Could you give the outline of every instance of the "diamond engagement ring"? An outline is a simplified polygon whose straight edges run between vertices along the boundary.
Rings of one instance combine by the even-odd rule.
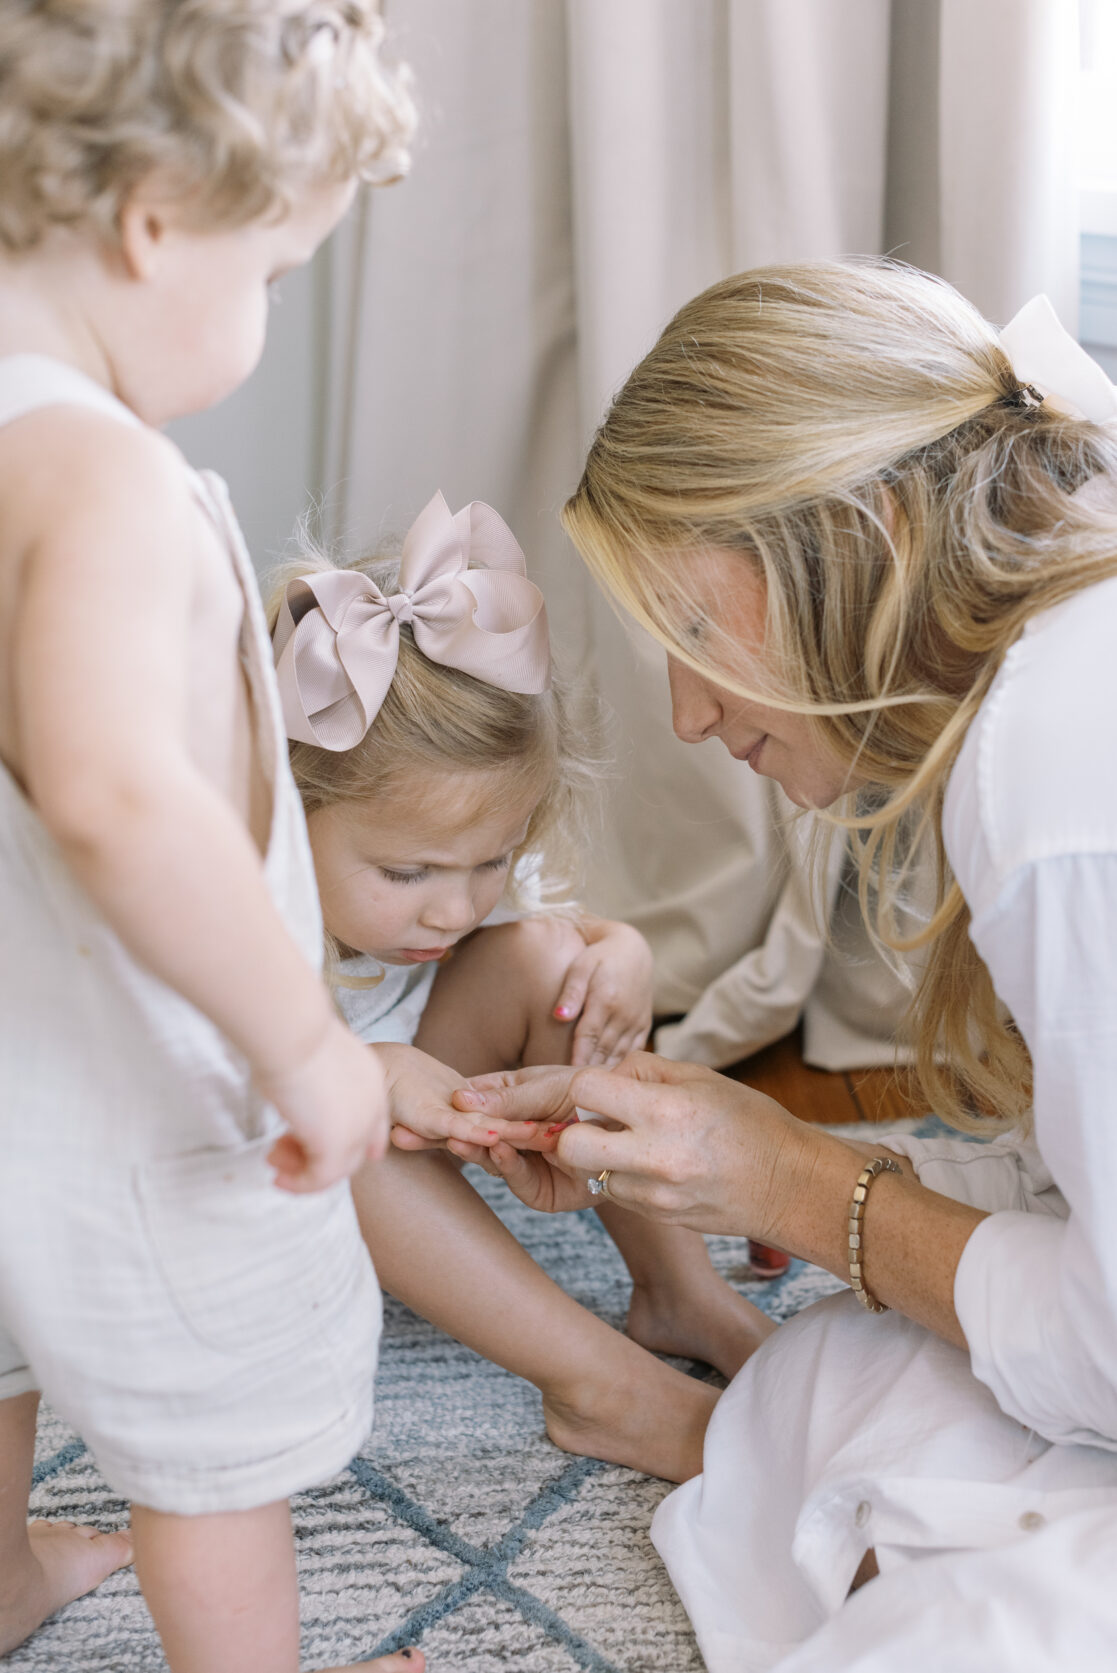
[[[609,1196],[608,1183],[613,1170],[607,1167],[598,1176],[587,1179],[587,1188],[590,1194],[596,1196]]]

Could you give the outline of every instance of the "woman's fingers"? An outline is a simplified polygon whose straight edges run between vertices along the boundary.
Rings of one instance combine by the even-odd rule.
[[[482,1111],[485,1118],[509,1121],[547,1121],[552,1124],[573,1117],[576,1105],[569,1090],[576,1071],[565,1065],[517,1071],[479,1077],[453,1094],[453,1102],[458,1109],[472,1114],[475,1121],[479,1121]]]

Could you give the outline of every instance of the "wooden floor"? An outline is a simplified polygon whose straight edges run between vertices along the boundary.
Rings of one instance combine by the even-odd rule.
[[[811,1068],[803,1062],[799,1030],[725,1071],[730,1076],[769,1095],[802,1120],[815,1123],[887,1122],[925,1113],[906,1091],[903,1076],[888,1068],[834,1073]]]

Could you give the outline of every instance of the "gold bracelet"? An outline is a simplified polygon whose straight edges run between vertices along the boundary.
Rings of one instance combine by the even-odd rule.
[[[877,1176],[885,1171],[902,1175],[902,1169],[894,1160],[877,1156],[863,1168],[858,1178],[850,1205],[848,1224],[848,1257],[851,1288],[859,1301],[868,1311],[878,1314],[888,1310],[887,1306],[876,1299],[864,1285],[862,1277],[862,1228],[865,1204],[870,1186]]]

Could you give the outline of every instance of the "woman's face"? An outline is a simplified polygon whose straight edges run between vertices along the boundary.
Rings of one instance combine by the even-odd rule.
[[[820,747],[806,716],[749,701],[667,655],[674,730],[682,742],[694,743],[719,738],[732,756],[779,783],[789,798],[801,807],[825,808],[857,784],[857,780]],[[697,609],[694,627],[696,653],[700,655],[703,621],[713,621],[740,650],[736,671],[742,682],[764,687],[769,677],[764,655],[766,591],[763,578],[741,553],[717,550],[682,556]]]

